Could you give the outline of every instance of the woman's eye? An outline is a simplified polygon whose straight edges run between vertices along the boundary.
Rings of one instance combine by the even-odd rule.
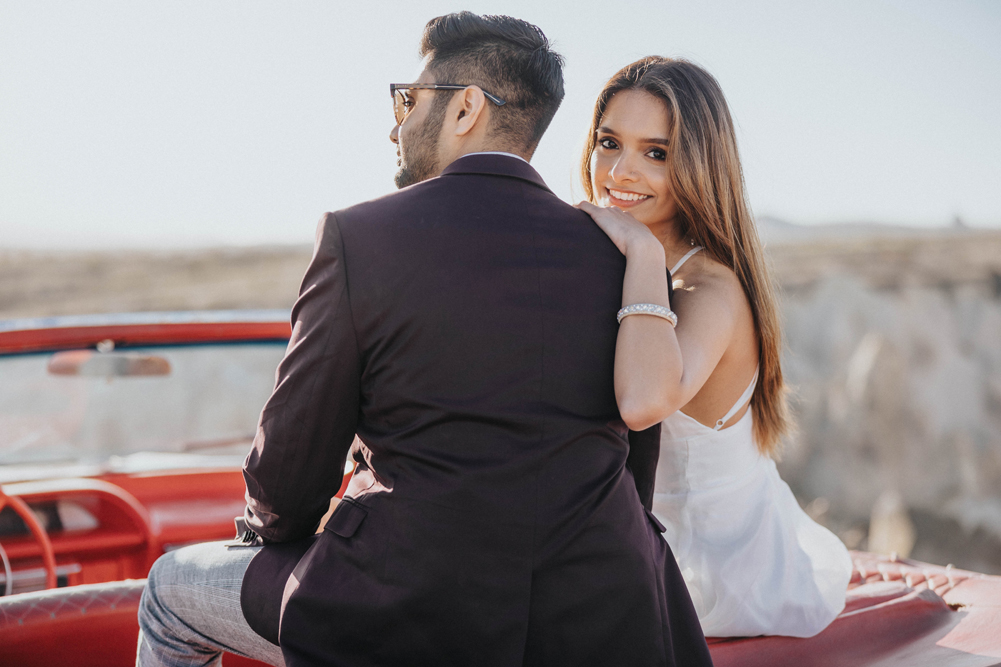
[[[666,151],[662,149],[656,148],[651,150],[646,154],[655,160],[662,161],[666,160]]]
[[[618,148],[618,147],[614,140],[607,138],[599,139],[599,145],[603,148],[612,150]]]

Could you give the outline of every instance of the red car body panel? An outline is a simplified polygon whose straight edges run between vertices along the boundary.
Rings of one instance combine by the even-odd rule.
[[[987,667],[1001,663],[1001,578],[909,561],[897,561],[855,551],[855,587],[850,590],[845,611],[823,632],[812,638],[769,637],[708,639],[715,667]],[[137,632],[136,613],[143,584],[141,580],[67,588],[14,596],[9,602],[0,598],[0,663],[36,667],[73,664],[82,667],[122,667],[133,665]],[[227,654],[222,664],[232,667],[263,664]]]
[[[166,549],[190,543],[231,538],[234,533],[233,518],[243,513],[245,486],[240,468],[162,469],[134,474],[107,473],[81,478],[45,478],[2,485],[4,491],[34,505],[57,499],[85,501],[100,525],[93,530],[50,535],[62,588],[0,598],[0,665],[134,665],[137,631],[136,613],[143,582],[154,560]],[[292,331],[286,313],[231,313],[149,314],[83,317],[48,320],[0,323],[0,356],[77,349],[92,349],[110,339],[117,350],[136,346],[267,341],[287,341]],[[41,548],[30,535],[5,537],[2,544],[15,570],[41,566]],[[261,664],[232,655],[226,655],[225,665]]]

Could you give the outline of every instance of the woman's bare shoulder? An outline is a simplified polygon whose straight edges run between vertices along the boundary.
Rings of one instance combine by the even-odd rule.
[[[747,303],[747,299],[739,279],[733,269],[719,262],[704,252],[700,252],[682,267],[677,276],[672,276],[675,291],[681,299],[701,301],[705,299],[720,300],[732,307]]]

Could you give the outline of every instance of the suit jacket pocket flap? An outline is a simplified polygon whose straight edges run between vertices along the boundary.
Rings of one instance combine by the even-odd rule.
[[[666,530],[666,528],[649,509],[645,509],[646,514],[651,523],[655,526],[660,533],[664,533]]]
[[[330,531],[339,536],[346,538],[352,537],[367,515],[367,509],[349,499],[345,499],[340,502],[325,525],[324,530]]]

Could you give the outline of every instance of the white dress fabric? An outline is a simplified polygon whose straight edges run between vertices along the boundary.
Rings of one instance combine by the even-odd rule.
[[[667,529],[664,535],[679,564],[706,637],[774,635],[809,637],[821,632],[843,609],[853,566],[846,548],[834,534],[807,517],[786,483],[781,480],[773,460],[760,454],[753,437],[753,416],[750,408],[732,427],[720,428],[751,398],[758,374],[730,412],[711,428],[678,411],[662,422],[661,446],[652,511]]]

